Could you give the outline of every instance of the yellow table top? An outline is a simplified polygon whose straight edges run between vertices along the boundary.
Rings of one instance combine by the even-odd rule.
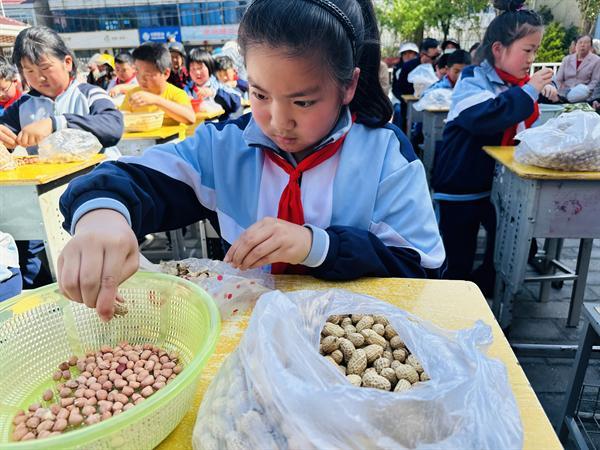
[[[185,125],[173,125],[169,126],[164,126],[158,129],[149,131],[139,132],[125,132],[122,137],[123,140],[130,140],[153,139],[164,139],[175,136],[185,136]]]
[[[220,109],[212,111],[200,111],[196,113],[196,119],[198,125],[198,121],[201,121],[210,120],[218,117],[225,113],[224,109],[220,108]]]
[[[250,105],[250,100],[246,99],[242,99],[241,104],[244,107],[249,107]]]
[[[449,108],[447,107],[428,107],[423,110],[427,112],[438,113],[447,113],[449,112]]]
[[[370,295],[389,302],[441,327],[455,330],[472,326],[479,318],[492,327],[494,342],[489,348],[488,355],[501,360],[506,366],[510,382],[520,411],[524,432],[524,449],[562,449],[561,445],[535,394],[483,296],[476,286],[470,282],[441,280],[381,279],[366,279],[344,283],[322,282],[310,277],[288,276],[279,276],[276,280],[277,287],[284,291],[303,289],[321,289],[335,287]],[[191,439],[198,409],[207,388],[226,357],[235,350],[248,323],[250,314],[223,321],[221,333],[215,352],[209,360],[202,374],[192,407],[178,426],[157,448],[175,450],[191,448]]]
[[[401,97],[405,102],[418,101],[420,98],[414,95],[402,95]]]
[[[569,180],[600,180],[600,172],[570,172],[544,168],[540,167],[522,164],[515,161],[514,156],[515,146],[484,146],[483,150],[496,160],[505,166],[510,170],[521,177],[527,179]]]
[[[97,154],[85,161],[68,163],[41,163],[29,164],[20,166],[13,170],[5,171],[0,171],[0,185],[41,185],[59,179],[100,163],[106,158],[104,154]]]

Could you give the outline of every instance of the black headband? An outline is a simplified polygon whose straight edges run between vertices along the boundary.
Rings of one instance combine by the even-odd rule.
[[[334,16],[338,21],[344,28],[350,40],[352,48],[353,60],[356,61],[356,41],[357,39],[355,29],[352,23],[348,17],[339,7],[329,0],[305,0],[318,6],[324,9]]]

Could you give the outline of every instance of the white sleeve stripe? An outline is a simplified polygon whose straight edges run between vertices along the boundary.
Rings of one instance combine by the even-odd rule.
[[[422,250],[416,247],[397,232],[390,226],[384,222],[374,223],[372,222],[369,227],[369,231],[379,238],[386,246],[389,246],[403,248],[409,248],[417,252],[421,258],[421,266],[427,269],[436,269],[441,267],[445,259],[445,251],[442,240],[438,239],[434,247],[426,253]]]
[[[492,92],[488,91],[483,91],[479,93],[471,96],[457,103],[455,107],[451,109],[450,113],[449,113],[447,118],[447,122],[454,120],[460,113],[469,108],[476,105],[484,102],[488,100],[496,97]]]

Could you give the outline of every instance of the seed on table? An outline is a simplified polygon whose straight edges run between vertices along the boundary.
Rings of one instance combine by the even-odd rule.
[[[156,382],[152,385],[153,389],[158,390],[162,388],[166,385],[165,382]]]
[[[108,395],[108,393],[107,391],[103,389],[100,389],[96,391],[96,397],[99,401],[102,400],[106,400]]]
[[[60,370],[53,373],[53,380],[56,381],[60,380],[62,377],[62,370],[61,372]]]
[[[65,384],[65,387],[72,389],[74,389],[78,388],[79,384],[76,380],[70,379],[72,380],[68,380]]]
[[[96,382],[97,383],[93,383],[88,387],[91,389],[95,391],[101,390],[102,389],[102,385],[100,383]]]
[[[88,406],[83,407],[81,411],[82,414],[87,417],[95,413],[96,412],[96,408],[93,406],[88,405]]]
[[[126,395],[127,397],[131,397],[131,396],[134,392],[134,388],[130,386],[124,386],[122,390],[122,394]]]
[[[135,405],[131,403],[128,403],[123,406],[123,411],[126,411],[130,409],[135,406]]]
[[[120,393],[115,395],[115,401],[120,403],[125,404],[128,402],[128,397],[124,394]]]
[[[38,433],[42,431],[49,431],[53,428],[54,424],[54,421],[52,420],[45,420],[38,425],[37,430]]]
[[[86,400],[86,405],[90,405],[92,406],[96,405],[98,400],[97,400],[95,396]]]
[[[15,426],[25,422],[28,420],[27,416],[23,415],[18,415],[20,416],[16,416],[13,420],[13,425],[15,425]]]
[[[76,398],[74,401],[74,406],[80,408],[84,407],[87,403],[87,399],[83,397],[79,397],[81,398]]]
[[[71,372],[68,370],[66,370],[62,372],[62,377],[67,380],[69,380],[71,377]]]
[[[112,350],[110,346],[106,345],[102,345],[100,348],[100,352],[104,353],[108,353]]]
[[[173,370],[171,369],[163,369],[162,368],[161,373],[164,377],[168,378],[173,374]]]
[[[183,369],[181,365],[176,365],[173,369],[173,373],[178,374],[183,370],[181,369]]]
[[[59,419],[57,419],[53,426],[52,431],[63,431],[67,428],[68,424],[67,420],[66,420],[63,418]]]
[[[111,411],[113,406],[113,403],[111,402],[103,402],[99,407],[99,412],[102,414],[107,411]]]
[[[84,360],[79,360],[76,365],[77,369],[81,372],[83,372],[85,369],[86,364]]]
[[[117,401],[117,402],[114,403],[112,407],[113,413],[118,410],[122,410],[123,406],[124,406],[123,403]]]
[[[70,397],[66,397],[68,398],[61,398],[60,401],[60,405],[63,407],[67,407],[74,404],[74,398]]]
[[[70,396],[72,392],[71,388],[65,387],[60,390],[59,395],[61,398],[65,398]]]
[[[84,397],[85,390],[84,388],[80,388],[76,390],[74,394],[75,398],[80,398]]]
[[[90,398],[95,396],[95,391],[91,389],[86,389],[84,392],[84,397],[89,399]]]
[[[113,389],[113,383],[111,381],[107,381],[102,384],[102,386],[103,390],[110,391]]]
[[[40,423],[41,422],[39,417],[35,417],[35,416],[27,420],[26,423],[27,427],[33,429],[37,428],[37,427]]]
[[[99,414],[91,414],[85,421],[85,423],[88,425],[92,425],[96,423],[99,423],[101,419]]]
[[[140,386],[143,388],[147,386],[151,386],[155,381],[154,377],[151,375],[149,375],[143,379],[140,383]]]
[[[115,370],[117,374],[121,374],[120,375],[127,369],[126,363],[119,363]]]
[[[65,408],[61,408],[61,409],[56,416],[57,420],[63,419],[67,419],[69,416],[69,411]]]
[[[68,421],[70,425],[75,426],[80,425],[83,421],[84,419],[82,415],[78,413],[74,413],[70,414]]]
[[[12,439],[15,441],[21,441],[25,435],[27,435],[29,432],[27,428],[23,428],[19,429],[15,429],[12,435]]]
[[[114,381],[114,385],[117,389],[121,389],[126,386],[127,386],[128,382],[126,380],[120,379],[118,379]]]
[[[32,440],[36,438],[35,434],[33,432],[29,432],[23,437],[22,437],[21,441]]]
[[[111,411],[108,411],[108,410],[101,413],[101,419],[102,421],[106,420],[111,417],[112,417],[112,415]]]
[[[135,390],[136,389],[140,388],[140,383],[136,381],[130,381],[128,386]]]
[[[58,366],[61,371],[65,371],[69,369],[69,363],[66,361],[63,362],[58,365],[60,366]]]

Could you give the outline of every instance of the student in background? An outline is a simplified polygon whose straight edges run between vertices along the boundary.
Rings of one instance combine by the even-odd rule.
[[[450,38],[442,42],[441,47],[442,53],[445,54],[449,54],[461,49],[460,43],[457,40]]]
[[[454,90],[451,105],[443,135],[443,144],[437,152],[432,178],[432,186],[439,201],[440,229],[448,256],[448,278],[472,280],[477,283],[485,295],[492,295],[495,279],[493,256],[496,224],[495,211],[489,198],[493,178],[494,160],[481,149],[486,145],[513,145],[515,133],[531,126],[539,116],[537,101],[540,94],[552,90],[552,70],[544,68],[529,77],[529,71],[541,42],[543,31],[542,19],[534,11],[523,9],[523,2],[518,0],[495,0],[494,5],[503,12],[490,23],[478,52],[482,62],[478,65],[465,68]],[[473,271],[474,259],[480,225],[488,232],[483,264]]]
[[[218,81],[215,75],[217,71],[217,63],[211,54],[198,48],[194,48],[190,53],[189,60],[189,68],[191,79],[191,83],[185,88],[185,92],[192,98],[196,99],[211,100],[221,106],[225,110],[224,114],[219,117],[219,121],[228,119],[230,115],[238,111],[241,106],[241,93],[232,88]]]
[[[186,85],[191,81],[186,66],[186,54],[185,49],[182,43],[176,41],[168,44],[171,61],[171,68],[168,80],[167,81],[180,89],[184,89]]]
[[[129,90],[120,108],[122,111],[139,112],[154,112],[161,109],[166,114],[162,125],[174,125],[180,123],[190,125],[195,122],[195,114],[188,96],[183,90],[167,82],[171,72],[171,56],[166,46],[160,43],[148,42],[133,50],[133,56],[137,74],[138,86]]]
[[[107,88],[108,94],[112,97],[125,94],[130,89],[138,85],[133,56],[128,53],[120,53],[115,59],[115,72],[116,76],[109,84]]]
[[[235,67],[234,61],[228,56],[219,56],[215,58],[216,66],[216,76],[219,82],[224,85],[234,89],[242,95],[246,94],[249,88],[247,80],[240,78]]]
[[[18,145],[25,147],[30,154],[36,154],[39,142],[54,132],[66,128],[75,128],[90,132],[95,135],[104,147],[101,151],[113,158],[120,156],[114,145],[120,140],[123,130],[123,120],[122,116],[104,90],[99,87],[75,81],[76,63],[72,52],[56,32],[46,27],[34,26],[21,31],[14,42],[13,62],[18,68],[23,79],[31,89],[5,110],[4,115],[0,117],[0,141],[12,150]],[[17,241],[24,288],[31,289],[51,282],[50,272],[47,268],[43,254],[44,246],[43,241]]]
[[[449,54],[443,53],[445,54],[440,55],[438,59],[435,61],[434,66],[435,72],[439,80],[443,79],[447,72],[448,68],[448,58]]]
[[[152,147],[138,157],[122,158],[119,162],[102,164],[93,171],[71,182],[60,202],[66,225],[74,234],[60,256],[62,263],[58,284],[67,297],[96,309],[103,320],[111,319],[118,285],[138,269],[137,237],[153,230],[177,228],[198,220],[209,210],[218,212],[220,232],[229,249],[224,260],[238,269],[262,267],[276,273],[303,273],[325,279],[340,280],[364,277],[440,277],[444,266],[444,250],[437,229],[424,172],[404,134],[388,123],[393,111],[378,81],[380,54],[377,22],[371,0],[332,0],[316,3],[299,0],[263,0],[250,3],[239,25],[239,42],[247,64],[252,112],[234,121],[201,124],[193,136],[181,142]],[[90,263],[94,278],[91,284],[81,284],[81,267]]]
[[[4,115],[4,110],[6,109],[20,98],[23,92],[17,69],[7,58],[0,57],[0,116]]]
[[[437,89],[453,89],[457,82],[463,69],[472,63],[469,53],[463,50],[457,50],[452,53],[447,55],[447,59],[448,67],[445,76],[425,90],[424,95],[428,92]]]

